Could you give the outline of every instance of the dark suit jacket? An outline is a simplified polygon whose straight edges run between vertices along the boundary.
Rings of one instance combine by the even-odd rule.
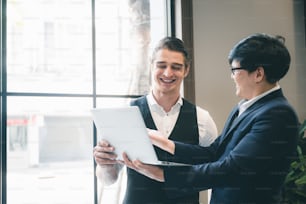
[[[188,162],[194,164],[198,164],[190,167],[164,167],[165,179],[165,188],[169,196],[178,196],[201,190],[212,188],[211,204],[215,204],[264,203],[278,203],[280,198],[280,190],[289,167],[290,163],[295,155],[296,151],[298,132],[298,120],[296,114],[283,95],[281,90],[277,90],[260,99],[251,106],[234,121],[234,116],[237,111],[238,107],[235,107],[232,111],[221,134],[211,146],[207,147],[203,147],[176,142],[174,161]]]

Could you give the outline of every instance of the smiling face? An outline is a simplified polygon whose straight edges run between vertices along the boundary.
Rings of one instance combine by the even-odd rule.
[[[186,68],[183,54],[180,52],[172,51],[168,49],[161,49],[156,53],[155,58],[151,65],[153,82],[153,91],[155,95],[166,94],[172,94],[179,95],[180,91],[180,87],[183,80],[188,74],[189,70],[189,67]]]
[[[257,73],[253,72],[249,73],[248,71],[243,69],[238,69],[240,70],[235,70],[234,73],[231,74],[231,78],[233,79],[236,86],[236,95],[241,98],[249,100],[257,95],[256,90],[256,85],[257,79],[256,81],[256,76],[253,76]],[[232,68],[240,68],[240,62],[235,60],[234,60],[231,65]]]

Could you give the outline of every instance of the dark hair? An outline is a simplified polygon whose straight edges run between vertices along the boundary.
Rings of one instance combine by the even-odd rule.
[[[249,36],[237,43],[232,49],[229,54],[228,58],[230,65],[234,59],[240,62],[240,66],[251,72],[255,71],[259,66],[263,67],[268,82],[273,83],[278,81],[285,76],[289,69],[290,63],[290,55],[287,49],[284,44],[285,40],[282,36],[274,36],[263,34],[258,33]]]
[[[167,49],[173,51],[179,52],[183,54],[184,58],[185,67],[189,67],[190,63],[190,57],[186,49],[185,48],[183,41],[177,38],[173,37],[165,37],[158,42],[152,53],[151,61],[152,63],[155,59],[156,54],[159,50],[163,49]]]

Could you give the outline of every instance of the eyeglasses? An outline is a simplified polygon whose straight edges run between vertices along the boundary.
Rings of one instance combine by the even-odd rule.
[[[245,71],[245,68],[241,67],[233,68],[231,67],[230,69],[232,74],[235,75],[236,71],[236,70],[240,70],[244,69]]]

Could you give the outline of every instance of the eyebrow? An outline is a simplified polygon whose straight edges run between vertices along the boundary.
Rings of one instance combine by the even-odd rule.
[[[172,65],[180,66],[184,66],[184,64],[178,63],[169,63]],[[156,64],[167,64],[167,62],[163,61],[156,61]]]

